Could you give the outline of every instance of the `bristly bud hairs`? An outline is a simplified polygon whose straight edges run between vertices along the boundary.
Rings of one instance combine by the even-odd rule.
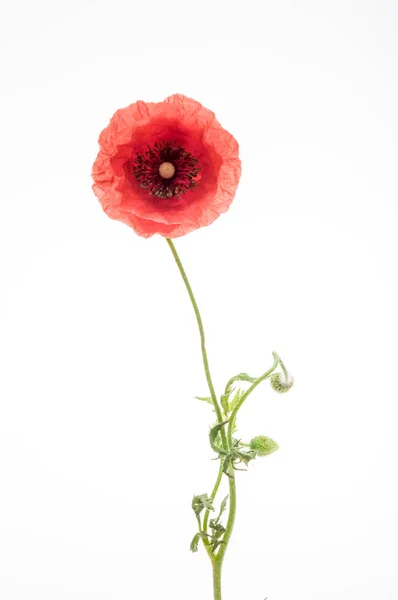
[[[284,364],[280,358],[279,363],[282,369],[282,372],[273,373],[270,378],[271,387],[279,393],[285,393],[291,389],[293,385],[294,381],[293,377],[287,370]]]
[[[250,444],[250,448],[255,451],[258,456],[266,456],[276,451],[279,447],[277,443],[269,437],[263,436],[257,436],[251,440]]]

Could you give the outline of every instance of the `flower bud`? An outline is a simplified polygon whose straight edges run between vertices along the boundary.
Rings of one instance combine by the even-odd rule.
[[[270,380],[271,385],[274,390],[280,393],[284,393],[290,390],[293,386],[294,380],[291,374],[286,372],[279,372],[271,375]]]
[[[276,451],[279,447],[277,443],[269,437],[263,436],[257,436],[251,440],[250,444],[250,448],[256,452],[258,456],[266,456]]]

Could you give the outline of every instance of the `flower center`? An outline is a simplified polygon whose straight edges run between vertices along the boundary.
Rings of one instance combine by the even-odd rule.
[[[161,177],[165,179],[169,179],[173,177],[175,173],[175,168],[173,164],[169,162],[163,162],[159,167],[159,173]]]
[[[196,178],[200,169],[198,166],[198,160],[181,146],[175,143],[165,142],[155,142],[154,146],[148,146],[147,152],[141,153],[137,153],[133,161],[133,173],[140,187],[148,191],[150,195],[160,198],[171,198],[175,196],[179,197],[186,192],[196,187]]]

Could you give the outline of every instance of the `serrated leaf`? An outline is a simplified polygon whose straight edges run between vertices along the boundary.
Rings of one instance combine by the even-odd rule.
[[[229,495],[227,495],[223,500],[221,503],[220,508],[219,517],[217,518],[220,518],[222,514],[226,509],[227,502]]]
[[[244,390],[238,389],[235,395],[231,401],[229,407],[231,412],[232,412],[241,399],[244,393]]]
[[[197,397],[196,395],[195,399],[205,402],[206,402],[212,405],[213,407],[213,402],[211,397]]]
[[[212,548],[212,552],[214,553],[218,546],[222,544],[225,544],[225,542],[221,540],[215,540],[211,547]]]
[[[220,523],[218,522],[218,518],[216,519],[211,519],[209,523],[209,527],[215,531],[219,533],[224,533],[226,530],[224,526]]]
[[[209,510],[214,510],[214,508],[212,502],[208,497],[206,493],[201,495],[195,495],[192,501],[192,508],[194,511],[197,517],[198,517],[204,508],[208,509]]]
[[[221,397],[221,405],[226,416],[227,416],[230,410],[229,405],[229,394],[223,394]]]
[[[191,542],[190,547],[191,552],[195,553],[196,552],[198,551],[198,547],[199,541],[201,537],[199,533],[196,533]]]
[[[252,383],[253,383],[258,379],[250,376],[246,373],[243,372],[233,377],[234,380],[245,381]]]
[[[229,477],[230,479],[234,479],[234,476],[231,465],[232,465],[231,461],[231,457],[229,455],[225,457],[223,464],[223,473]]]
[[[246,465],[252,460],[256,458],[256,452],[252,451],[246,452],[239,449],[233,449],[232,452],[233,458],[235,458],[241,461]]]
[[[205,508],[209,510],[214,510],[214,508],[211,499],[207,497],[207,494],[205,494],[203,500],[203,504],[204,508]]]
[[[210,443],[211,446],[214,451],[218,453],[220,452],[221,448],[216,445],[215,442],[219,433],[221,429],[228,421],[229,420],[225,420],[224,422],[218,423],[210,429],[209,435]]]

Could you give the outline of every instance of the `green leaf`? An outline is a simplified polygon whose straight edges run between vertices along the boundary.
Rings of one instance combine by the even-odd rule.
[[[197,517],[198,517],[204,508],[208,509],[209,510],[214,510],[214,508],[212,502],[206,493],[201,495],[195,495],[192,501],[192,508],[194,511]]]
[[[213,503],[212,505],[212,500],[209,498],[208,498],[207,494],[204,494],[202,500],[204,508],[208,509],[209,510],[214,510]]]
[[[222,544],[223,544],[227,543],[221,540],[215,539],[212,545],[211,544],[212,552],[214,553],[218,546]]]
[[[241,461],[246,465],[252,460],[256,458],[256,452],[254,451],[245,452],[240,449],[233,449],[232,452],[234,457]]]
[[[241,399],[244,393],[244,390],[238,389],[233,399],[231,400],[230,405],[230,411],[232,412]]]
[[[220,533],[224,533],[226,530],[224,526],[220,523],[218,522],[218,518],[216,519],[211,519],[209,523],[209,527],[215,531]]]
[[[258,379],[250,376],[246,373],[243,372],[233,377],[233,380],[246,381],[252,383],[253,383]]]
[[[209,403],[209,404],[213,405],[213,402],[211,397],[195,397],[195,399],[205,402]]]
[[[221,405],[226,416],[228,415],[230,409],[229,408],[229,394],[223,394],[221,397]]]
[[[215,444],[215,442],[221,429],[228,421],[229,420],[225,420],[224,422],[218,423],[210,429],[209,435],[210,443],[210,444],[212,448],[215,452],[219,453],[222,449]]]
[[[226,508],[227,502],[229,495],[227,495],[223,500],[220,507],[220,511],[218,519],[219,518],[220,518],[222,514],[225,510]]]
[[[198,544],[201,537],[199,533],[196,533],[191,542],[190,547],[191,552],[195,553],[196,552],[198,551]]]
[[[229,477],[230,479],[234,479],[234,474],[233,474],[231,458],[229,455],[225,457],[223,464],[223,473]]]

